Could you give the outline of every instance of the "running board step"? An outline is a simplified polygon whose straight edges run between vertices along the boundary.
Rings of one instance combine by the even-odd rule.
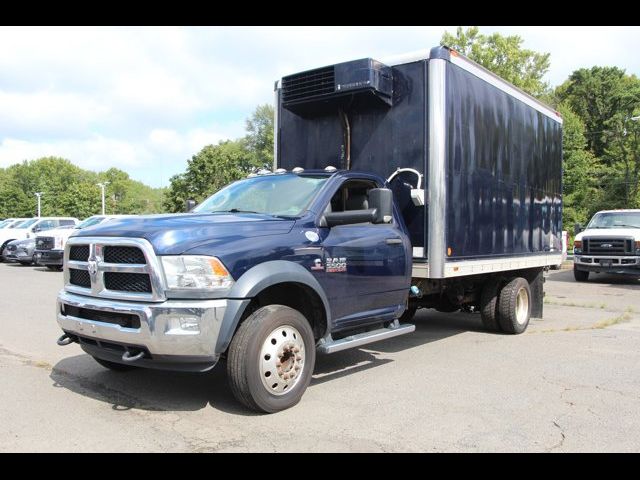
[[[371,343],[413,332],[416,326],[412,324],[401,324],[395,327],[383,328],[350,336],[337,340],[325,341],[318,346],[318,351],[327,354],[333,353]]]

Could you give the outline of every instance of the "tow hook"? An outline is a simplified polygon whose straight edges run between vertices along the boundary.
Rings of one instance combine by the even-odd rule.
[[[57,340],[57,344],[60,346],[65,346],[70,344],[74,342],[74,338],[65,333]]]
[[[133,353],[128,350],[124,352],[122,356],[122,360],[126,362],[134,362],[144,357],[145,353],[144,351],[139,351],[137,354],[133,355],[131,354]]]

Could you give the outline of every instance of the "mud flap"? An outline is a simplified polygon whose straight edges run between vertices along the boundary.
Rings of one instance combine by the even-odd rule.
[[[543,318],[543,308],[544,292],[543,288],[544,280],[544,269],[536,269],[531,272],[527,279],[530,284],[530,288],[532,297],[531,302],[532,309],[531,314],[532,318]]]

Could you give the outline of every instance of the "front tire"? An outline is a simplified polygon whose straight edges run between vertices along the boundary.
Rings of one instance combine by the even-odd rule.
[[[268,413],[272,413],[289,408],[298,403],[310,383],[315,363],[315,342],[313,332],[309,323],[301,313],[289,307],[281,305],[270,305],[258,309],[241,324],[233,338],[228,351],[227,370],[230,386],[235,398],[250,409]]]
[[[529,284],[526,279],[519,277],[513,279],[502,288],[499,295],[498,316],[501,328],[505,333],[514,334],[519,334],[524,332],[528,325],[530,318],[532,302],[531,301],[531,292]]]
[[[589,272],[587,271],[578,270],[574,264],[574,270],[573,268],[574,275],[574,279],[579,282],[584,282],[588,281],[589,276]]]

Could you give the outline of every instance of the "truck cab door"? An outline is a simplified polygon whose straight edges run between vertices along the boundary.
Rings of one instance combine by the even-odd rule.
[[[398,317],[404,309],[410,280],[410,259],[407,253],[410,249],[409,240],[394,214],[392,222],[375,224],[370,222],[319,228],[323,251],[323,262],[324,270],[318,279],[327,293],[332,306],[333,329],[337,330],[366,324],[392,320]],[[350,180],[344,182],[333,196],[325,211],[332,212],[368,209],[368,191],[378,186],[368,180]]]

